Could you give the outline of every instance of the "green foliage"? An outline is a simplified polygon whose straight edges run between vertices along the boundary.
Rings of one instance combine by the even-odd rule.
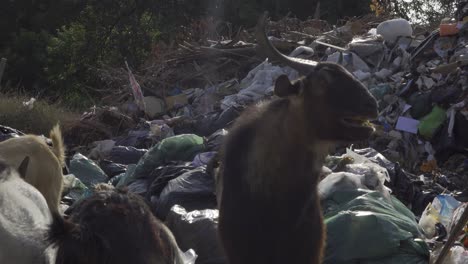
[[[21,83],[26,86],[32,87],[35,82],[45,82],[43,69],[45,65],[47,56],[45,51],[50,35],[44,31],[36,32],[21,30],[11,41],[9,48],[0,53],[1,56],[8,58],[8,67],[6,68],[5,77],[16,83]]]
[[[0,28],[2,32],[0,39],[0,56],[8,58],[5,74],[2,83],[8,82],[10,87],[22,87],[30,94],[35,96],[39,94],[67,104],[74,108],[80,108],[99,103],[100,94],[99,89],[104,85],[98,73],[102,66],[122,67],[126,59],[132,68],[137,70],[148,58],[155,43],[160,40],[169,41],[176,37],[181,25],[186,25],[200,18],[212,17],[216,21],[222,20],[230,22],[236,26],[250,27],[255,25],[259,15],[267,9],[275,21],[288,14],[303,19],[314,16],[319,0],[133,0],[37,0],[35,1],[3,1],[0,5]],[[411,11],[417,15],[423,15],[434,21],[439,21],[436,17],[449,10],[454,1],[444,0],[433,0],[441,5],[428,5],[427,1],[419,0],[412,1],[396,0],[320,0],[320,18],[334,23],[344,18],[363,15],[370,12],[371,3],[404,17]]]
[[[425,0],[415,0],[411,1],[399,0],[374,0],[374,2],[388,13],[404,18],[416,23],[438,25],[443,17],[448,17],[453,16],[455,9],[455,5],[457,1],[453,0],[433,0],[429,1]]]
[[[316,3],[320,2],[320,19],[326,20],[332,23],[336,23],[340,19],[347,17],[360,16],[370,12],[369,4],[371,0],[329,0],[325,1],[313,0],[297,0],[293,1],[289,0],[228,0],[220,1],[213,0],[213,2],[221,2],[220,5],[223,6],[224,12],[223,11],[224,18],[239,25],[254,26],[257,21],[259,15],[264,11],[269,11],[274,20],[280,19],[289,13],[301,19],[305,19],[309,17],[313,17],[318,4]]]
[[[157,41],[159,34],[157,27],[157,16],[148,12],[135,1],[127,1],[122,0],[109,2],[103,1],[90,1],[76,21],[61,28],[49,43],[47,50],[49,56],[46,70],[48,79],[51,85],[51,91],[59,94],[61,100],[65,101],[74,108],[85,107],[97,102],[92,98],[99,98],[99,93],[95,90],[102,85],[96,70],[103,65],[122,65],[126,59],[133,67],[139,66],[149,55],[153,44]]]

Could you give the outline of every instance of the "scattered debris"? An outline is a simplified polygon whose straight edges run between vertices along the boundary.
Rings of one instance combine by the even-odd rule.
[[[269,36],[276,48],[295,57],[342,64],[367,86],[379,103],[380,116],[372,123],[376,130],[370,141],[355,143],[363,148],[338,147],[326,160],[320,188],[329,237],[326,259],[329,263],[343,263],[366,259],[368,263],[433,263],[465,263],[468,252],[468,229],[465,216],[468,199],[468,46],[466,13],[455,21],[442,21],[439,28],[431,32],[422,32],[403,19],[369,18],[355,19],[335,28],[320,20],[300,21],[290,17],[269,24]],[[274,82],[279,75],[286,74],[291,79],[298,77],[297,71],[264,58],[257,47],[251,30],[241,30],[231,41],[210,41],[200,44],[188,39],[177,46],[160,45],[154,49],[156,53],[142,71],[133,73],[128,69],[101,69],[101,76],[110,86],[103,89],[110,94],[103,101],[116,106],[94,107],[84,114],[64,135],[71,155],[70,174],[66,176],[63,202],[71,205],[90,195],[94,184],[108,182],[117,187],[124,187],[145,197],[158,217],[167,220],[183,250],[194,248],[200,263],[226,263],[216,240],[217,213],[214,181],[211,164],[231,124],[247,106],[272,97]],[[0,141],[23,133],[7,127],[0,127]],[[350,230],[347,224],[350,220],[357,224]],[[24,105],[33,107],[34,99]],[[132,90],[128,82],[130,76]]]

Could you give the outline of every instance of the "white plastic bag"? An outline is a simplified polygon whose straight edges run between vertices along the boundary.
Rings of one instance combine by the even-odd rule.
[[[192,249],[187,250],[185,253],[183,252],[179,249],[179,253],[182,259],[183,263],[184,264],[195,264],[198,257],[198,256],[194,250]]]
[[[396,41],[398,37],[411,37],[413,33],[413,30],[411,24],[406,20],[402,18],[396,18],[398,19],[393,19],[385,21],[379,24],[376,29],[376,33],[382,35],[385,40],[386,41],[392,43]]]

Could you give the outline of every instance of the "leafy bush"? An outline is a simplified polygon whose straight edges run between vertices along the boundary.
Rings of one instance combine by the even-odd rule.
[[[47,32],[43,31],[38,32],[38,33],[22,29],[11,41],[11,43],[8,48],[0,52],[0,55],[8,59],[4,78],[10,80],[11,83],[21,83],[21,85],[32,88],[45,82],[44,74],[43,70],[47,60],[46,47],[50,36]]]
[[[66,102],[71,108],[82,108],[98,102],[101,95],[98,91],[103,84],[96,70],[105,65],[123,65],[126,59],[132,66],[137,67],[149,56],[152,46],[160,36],[157,28],[158,18],[135,2],[120,0],[111,2],[91,1],[85,8],[77,21],[62,27],[58,32],[56,37],[51,38],[47,50],[49,56],[46,71],[50,86],[49,94],[56,94],[59,100]]]
[[[439,24],[442,18],[452,16],[455,8],[455,0],[433,0],[429,1],[425,0],[415,0],[411,1],[401,0],[372,0],[371,3],[373,11],[377,14],[383,12],[395,15],[409,20],[415,23],[422,24],[428,24],[432,26]]]

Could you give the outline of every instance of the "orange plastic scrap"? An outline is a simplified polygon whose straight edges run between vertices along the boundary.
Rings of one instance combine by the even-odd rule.
[[[455,35],[459,33],[459,30],[457,26],[457,23],[449,23],[447,24],[440,24],[440,36],[446,36]]]
[[[437,163],[438,162],[434,159],[429,161],[423,162],[423,163],[420,167],[420,171],[424,173],[429,173],[434,171],[438,168]]]

